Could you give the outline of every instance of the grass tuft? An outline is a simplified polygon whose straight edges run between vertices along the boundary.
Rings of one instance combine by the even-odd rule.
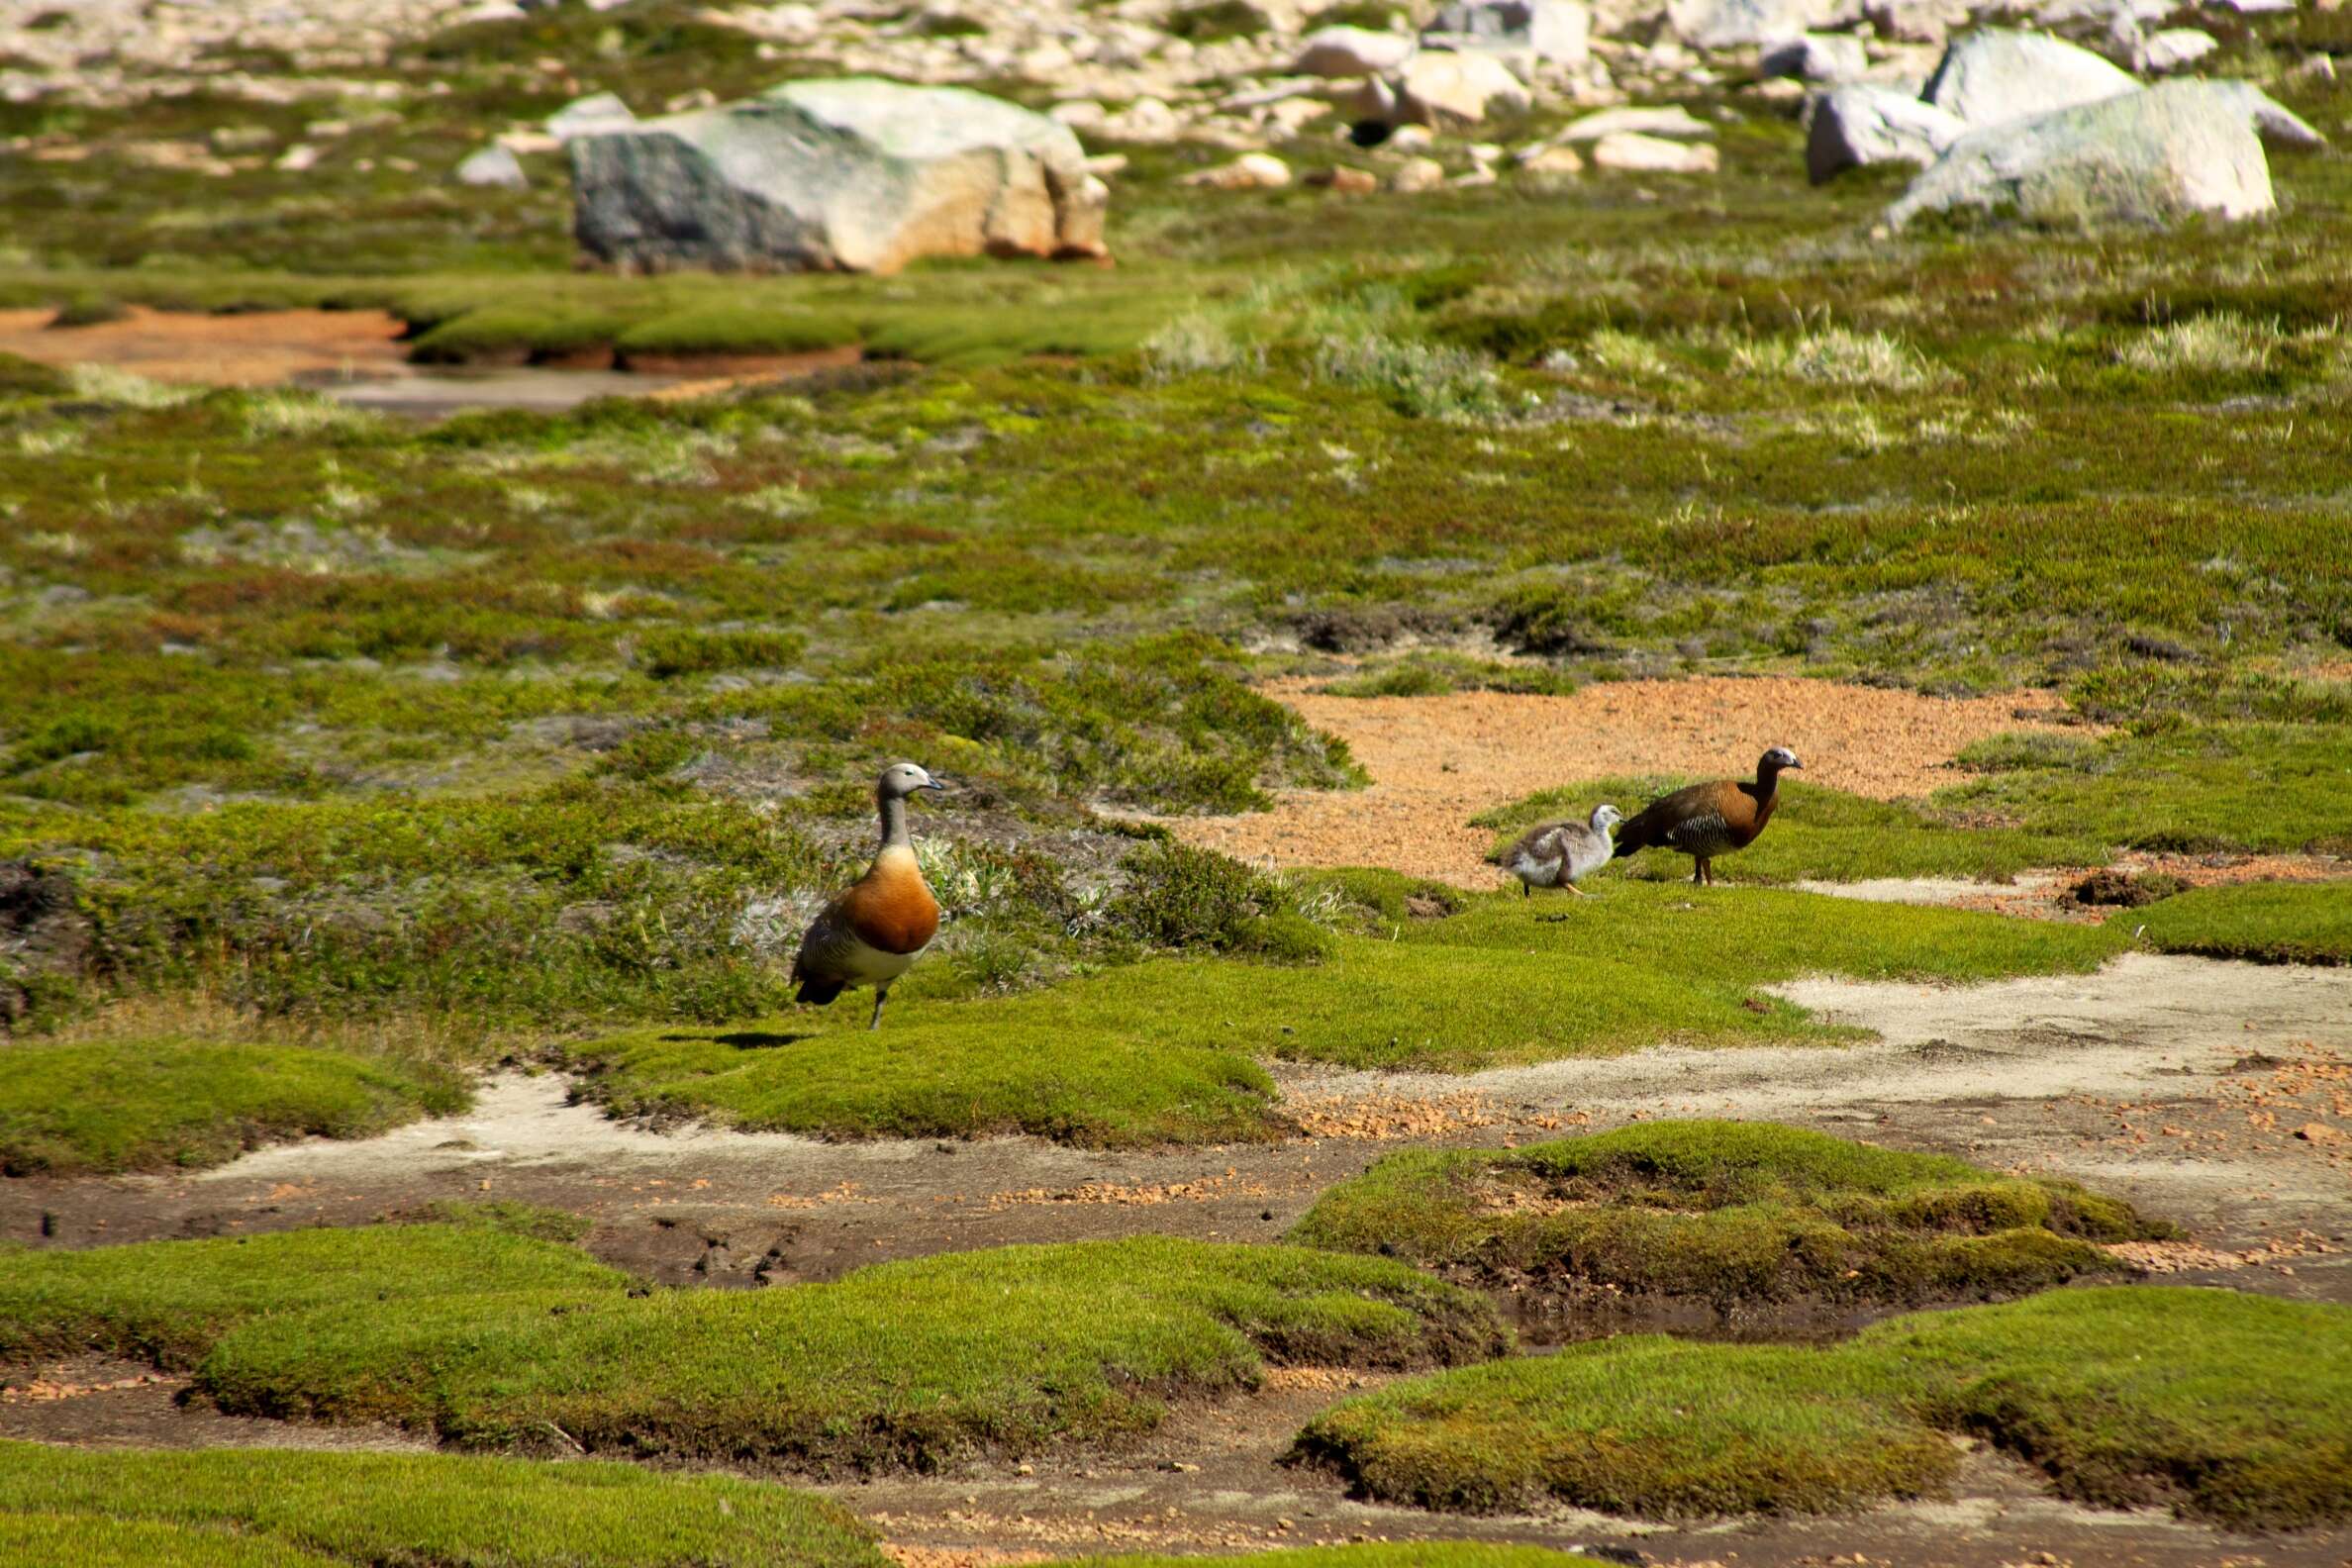
[[[1289,1234],[1302,1244],[1394,1256],[1481,1286],[1527,1280],[1546,1288],[1593,1288],[1704,1299],[1719,1308],[1797,1298],[1897,1302],[2024,1292],[2082,1276],[2129,1272],[2095,1243],[2171,1233],[2140,1219],[2128,1205],[2063,1181],[1999,1176],[1954,1158],[1897,1152],[1782,1126],[1723,1122],[1664,1122],[1510,1150],[1414,1150],[1388,1156],[1363,1175],[1328,1189]]]
[[[308,1136],[359,1137],[429,1115],[447,1114],[464,1106],[466,1093],[449,1074],[326,1048],[166,1038],[0,1042],[0,1174],[70,1174],[217,1165],[260,1144]]]
[[[2051,1292],[2010,1304],[1890,1319],[1831,1348],[1705,1345],[1634,1335],[1409,1381],[1341,1404],[1301,1432],[1295,1455],[1334,1467],[1372,1497],[1469,1513],[1531,1507],[1547,1501],[1647,1518],[1841,1511],[1885,1498],[1938,1496],[1958,1463],[1950,1435],[1978,1436],[2037,1467],[2064,1497],[2106,1508],[2159,1505],[2234,1526],[2301,1526],[2352,1517],[2352,1309],[2210,1290],[2111,1287]]]
[[[216,1449],[191,1452],[78,1449],[0,1441],[0,1560],[133,1568],[306,1568],[326,1564],[431,1563],[436,1568],[886,1568],[869,1530],[839,1505],[780,1486],[721,1476],[664,1475],[600,1461],[547,1464],[489,1457]]]
[[[778,1458],[819,1468],[935,1467],[972,1451],[1023,1452],[1060,1440],[1106,1441],[1152,1428],[1174,1396],[1216,1396],[1254,1386],[1267,1362],[1404,1367],[1456,1364],[1501,1352],[1507,1337],[1486,1301],[1396,1263],[1301,1249],[1155,1238],[949,1254],[859,1270],[836,1283],[754,1292],[633,1292],[625,1279],[570,1248],[471,1223],[287,1232],[222,1241],[163,1242],[15,1257],[0,1290],[0,1358],[99,1348],[194,1368],[195,1388],[229,1412],[334,1421],[391,1421],[472,1445],[539,1444],[552,1428],[591,1450],[709,1459]]]
[[[2258,882],[2195,889],[2155,903],[2134,913],[2130,922],[2144,928],[2144,938],[2160,950],[2261,962],[2335,965],[2352,963],[2352,883]]]

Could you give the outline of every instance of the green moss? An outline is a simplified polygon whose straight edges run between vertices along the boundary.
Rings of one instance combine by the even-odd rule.
[[[2352,962],[2352,884],[2259,882],[2195,889],[2117,918],[2137,927],[2147,942],[2161,950],[2275,963],[2337,964]]]
[[[447,1075],[333,1049],[157,1038],[69,1043],[0,1042],[0,1172],[64,1174],[216,1165],[259,1144],[307,1136],[356,1137],[463,1106],[465,1094]]]
[[[779,1458],[817,1467],[935,1466],[972,1450],[1020,1451],[1151,1429],[1171,1397],[1215,1397],[1255,1385],[1267,1361],[1401,1367],[1455,1363],[1499,1352],[1506,1338],[1485,1301],[1390,1262],[1285,1248],[1155,1239],[950,1254],[860,1270],[834,1284],[755,1292],[638,1292],[574,1250],[489,1227],[419,1225],[139,1245],[15,1259],[0,1290],[0,1355],[99,1346],[194,1367],[197,1388],[228,1411],[344,1421],[390,1420],[473,1444],[539,1443],[551,1424],[590,1449],[712,1459]]]
[[[348,1307],[380,1316],[388,1303],[418,1304],[486,1295],[582,1302],[625,1292],[627,1278],[568,1246],[519,1236],[496,1226],[470,1223],[302,1230],[250,1236],[136,1244],[80,1251],[45,1250],[16,1256],[0,1282],[0,1360],[61,1357],[93,1350],[147,1359],[169,1368],[195,1365],[225,1335],[267,1316]]]
[[[1777,1125],[1668,1121],[1511,1150],[1412,1151],[1388,1156],[1364,1175],[1327,1190],[1289,1235],[1302,1244],[1394,1256],[1472,1282],[1531,1279],[1541,1288],[1585,1287],[1700,1298],[1722,1308],[1803,1296],[1894,1302],[2025,1292],[2079,1276],[2129,1271],[2094,1243],[2168,1234],[2123,1204],[2064,1181],[2001,1176],[1953,1158],[1901,1153]]]
[[[199,1527],[125,1521],[84,1515],[0,1513],[0,1551],[8,1560],[29,1563],[73,1563],[78,1568],[146,1568],[162,1561],[179,1568],[332,1568],[344,1561],[270,1539],[254,1539]]]
[[[592,1221],[565,1211],[509,1200],[437,1200],[424,1206],[418,1216],[424,1223],[482,1228],[535,1240],[567,1243],[579,1242],[592,1228]]]
[[[631,326],[616,341],[623,354],[788,354],[809,352],[857,343],[860,334],[854,322],[810,313],[709,304],[672,313]]]
[[[1170,35],[1197,45],[1254,36],[1264,32],[1268,24],[1265,15],[1246,0],[1210,0],[1210,3],[1192,5],[1172,12],[1162,25]]]
[[[784,669],[797,662],[806,646],[806,638],[795,634],[774,632],[703,632],[682,629],[648,634],[637,641],[636,658],[638,666],[655,679],[750,668]]]
[[[971,1136],[1020,1132],[1098,1147],[1257,1140],[1279,1137],[1287,1127],[1275,1110],[1273,1082],[1248,1054],[1215,1043],[1142,1042],[1118,1027],[1008,1034],[1001,1023],[982,1015],[963,1022],[949,1009],[922,1010],[911,996],[892,1001],[888,1027],[869,1032],[857,1002],[838,1003],[825,1016],[782,1016],[703,1031],[663,1026],[562,1048],[585,1093],[620,1114],[695,1118],[747,1129],[798,1131],[827,1136]]]
[[[600,1461],[542,1464],[487,1457],[217,1449],[187,1452],[83,1449],[0,1442],[0,1553],[22,1544],[27,1562],[260,1568],[416,1561],[455,1568],[883,1568],[869,1531],[836,1504],[780,1486],[718,1476],[663,1475]]]
[[[1338,1406],[1300,1434],[1299,1455],[1334,1466],[1375,1497],[1460,1511],[1523,1508],[1548,1500],[1642,1517],[1837,1511],[1889,1497],[1938,1496],[1959,1461],[1947,1434],[1976,1435],[2034,1464],[2062,1495],[2106,1508],[2161,1504],[2236,1526],[2311,1524],[2352,1515],[2352,1453],[2343,1417],[2352,1402],[2352,1311],[2210,1290],[2113,1287],[2046,1293],[2017,1303],[1892,1319],[1833,1348],[1705,1345],[1637,1335],[1402,1383]]]

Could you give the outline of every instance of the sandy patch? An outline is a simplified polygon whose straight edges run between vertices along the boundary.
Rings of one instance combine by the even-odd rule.
[[[1266,814],[1171,821],[1170,828],[1185,838],[1254,862],[1282,865],[1378,865],[1474,888],[1494,887],[1503,875],[1483,860],[1491,835],[1467,819],[1544,788],[1616,774],[1686,771],[1747,777],[1767,746],[1789,744],[1805,759],[1805,780],[1879,799],[1916,798],[1961,778],[1950,759],[1968,743],[2004,732],[2056,728],[2062,700],[2039,691],[1955,700],[1808,678],[1704,678],[1596,684],[1563,698],[1479,692],[1421,698],[1342,698],[1317,694],[1305,679],[1278,683],[1267,689],[1317,728],[1345,739],[1374,782],[1359,792],[1287,791]]]
[[[100,362],[159,381],[241,386],[278,384],[304,373],[373,371],[403,364],[402,322],[384,312],[297,310],[219,315],[159,311],[134,305],[120,321],[60,330],[49,330],[49,310],[0,310],[0,350],[54,366]]]

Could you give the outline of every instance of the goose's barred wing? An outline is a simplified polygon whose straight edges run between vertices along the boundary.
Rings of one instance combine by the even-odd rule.
[[[832,1001],[853,978],[849,963],[857,938],[849,917],[849,894],[845,891],[827,903],[804,934],[795,957],[791,978],[798,987],[797,1000],[822,1004]]]

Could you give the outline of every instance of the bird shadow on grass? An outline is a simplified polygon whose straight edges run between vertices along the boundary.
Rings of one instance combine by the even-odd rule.
[[[714,1035],[672,1034],[662,1036],[665,1041],[691,1041],[709,1039],[716,1043],[746,1049],[773,1048],[792,1044],[814,1037],[818,1031],[782,1032],[748,1030]]]

